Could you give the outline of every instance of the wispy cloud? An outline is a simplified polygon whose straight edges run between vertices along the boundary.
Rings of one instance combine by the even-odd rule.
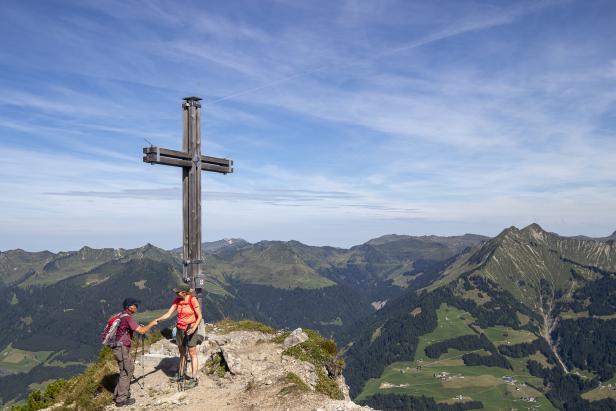
[[[220,4],[185,3],[181,9],[164,1],[87,1],[72,5],[57,3],[57,10],[46,13],[25,3],[10,3],[0,20],[3,69],[0,103],[0,146],[7,160],[0,165],[0,190],[11,194],[0,199],[0,229],[7,234],[0,247],[24,246],[48,237],[61,244],[81,244],[94,237],[110,246],[128,246],[161,239],[161,245],[176,246],[180,212],[180,170],[142,164],[141,151],[145,137],[157,145],[179,149],[181,140],[180,98],[193,93],[204,97],[203,124],[204,147],[209,153],[235,159],[237,172],[228,176],[204,175],[206,237],[295,238],[309,242],[348,245],[388,232],[452,234],[467,231],[494,234],[503,227],[536,221],[555,231],[604,235],[604,226],[615,226],[616,147],[614,45],[604,40],[613,36],[616,8],[608,2],[589,9],[580,3],[559,1],[502,3],[462,2],[392,2],[244,2],[233,11]],[[32,158],[44,166],[44,173],[29,173]]]
[[[230,192],[206,191],[202,194],[209,200],[238,200],[261,201],[268,201],[281,203],[286,202],[311,202],[323,200],[353,199],[358,196],[344,192],[323,192],[308,190],[293,190],[271,189],[258,192]],[[170,199],[177,200],[180,196],[182,190],[175,188],[159,188],[155,189],[127,189],[116,191],[78,191],[56,192],[46,192],[45,195],[54,195],[80,197],[117,198],[158,199]]]
[[[385,204],[385,201],[372,203],[348,203],[348,201],[371,201],[374,200],[356,193],[332,191],[326,191],[282,189],[264,189],[257,192],[207,191],[203,191],[203,200],[207,202],[221,202],[225,203],[241,201],[246,202],[253,202],[275,206],[288,207],[306,207],[328,209],[343,209],[362,210],[366,212],[376,211],[386,213],[418,213],[416,209],[393,207]],[[178,201],[181,197],[181,189],[162,186],[161,188],[136,189],[125,189],[113,191],[84,191],[72,190],[60,192],[44,192],[45,196],[61,196],[87,198],[120,199],[149,200],[167,200]]]

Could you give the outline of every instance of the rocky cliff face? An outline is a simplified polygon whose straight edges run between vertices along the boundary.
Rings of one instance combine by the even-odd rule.
[[[262,330],[249,330],[232,327],[209,325],[206,329],[206,341],[199,347],[200,381],[198,386],[184,391],[178,391],[178,386],[168,378],[177,372],[178,354],[176,345],[165,339],[152,344],[144,355],[138,354],[135,375],[143,387],[133,383],[131,391],[136,403],[132,408],[142,410],[162,410],[179,409],[183,411],[202,410],[371,410],[371,408],[358,406],[350,400],[347,386],[341,373],[341,366],[329,346],[333,343],[309,331],[305,332],[300,329],[291,332],[273,332],[266,328]]]

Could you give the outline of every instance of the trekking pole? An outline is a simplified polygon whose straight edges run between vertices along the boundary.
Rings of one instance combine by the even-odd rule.
[[[183,334],[182,346],[184,350],[184,354],[183,355],[184,359],[184,363],[182,373],[178,381],[178,387],[179,391],[184,391],[187,371],[188,360],[189,356],[188,353],[189,337],[186,331],[190,328],[190,324],[186,329]]]
[[[144,361],[145,349],[144,344],[145,338],[145,334],[141,334],[141,358],[142,378],[142,390],[145,386],[145,372]]]
[[[177,371],[180,373],[178,380],[178,388],[179,392],[184,390],[185,377],[186,379],[187,363],[186,348],[187,346],[186,341],[186,337],[184,334],[182,341],[182,348],[184,349],[184,353],[181,355],[180,359],[184,360],[183,368]]]
[[[178,366],[178,370],[177,385],[178,391],[182,391],[182,381],[181,383],[182,378],[182,374],[183,370],[180,367],[182,356],[182,355],[180,352]],[[182,340],[182,344],[183,346],[183,342]]]
[[[186,368],[186,364],[185,351],[183,355],[181,352],[179,358],[179,362],[180,364],[183,357],[184,361],[184,364],[182,368],[180,368],[178,363],[178,377],[177,381],[178,391],[183,391],[183,380],[185,373]],[[185,349],[185,335],[184,337],[183,335],[181,344],[183,349]]]
[[[186,332],[188,329],[188,327],[184,334],[183,347],[184,345],[184,368],[183,373],[182,390],[186,389],[185,388],[188,365],[188,360],[189,356],[188,353],[189,337]]]
[[[140,338],[141,339],[142,351],[141,363],[142,365],[142,378],[144,378],[143,367],[143,347],[144,335],[142,334]],[[144,389],[144,382],[139,380],[133,373],[133,378],[134,380],[141,389]],[[135,346],[134,360],[135,359],[136,359],[138,355],[139,341]]]

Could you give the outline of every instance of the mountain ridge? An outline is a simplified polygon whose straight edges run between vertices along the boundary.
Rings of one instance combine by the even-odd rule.
[[[106,262],[118,259],[138,258],[147,252],[158,256],[154,259],[166,260],[181,259],[181,247],[167,251],[148,243],[144,245],[133,249],[115,248],[106,248],[96,249],[86,245],[75,251],[61,251],[55,254],[49,251],[31,252],[19,249],[0,251],[0,285],[13,285],[21,283],[25,286],[34,285],[38,282],[52,283],[82,272],[88,271]],[[317,267],[333,269],[337,265],[328,260],[357,259],[357,251],[373,249],[378,250],[380,246],[397,242],[414,242],[418,244],[425,244],[426,249],[436,244],[451,244],[448,251],[444,247],[440,253],[460,253],[460,241],[465,245],[487,239],[487,237],[471,234],[460,236],[443,237],[435,236],[423,236],[389,235],[379,237],[347,249],[328,246],[310,246],[295,240],[285,241],[277,241],[265,240],[252,244],[240,238],[219,240],[212,242],[204,242],[202,246],[205,256],[217,256],[223,259],[228,258],[244,250],[255,247],[261,249],[270,246],[282,247],[283,244],[301,257],[309,259],[313,268]],[[377,251],[372,255],[376,258],[387,258]],[[318,259],[329,261],[324,264],[317,263]],[[399,266],[399,272],[404,271],[404,266]],[[166,253],[172,254],[175,258],[169,258]],[[53,272],[58,273],[64,271],[54,277]],[[68,267],[72,264],[77,266]]]
[[[98,328],[116,310],[125,296],[130,295],[143,301],[144,318],[168,307],[172,288],[181,282],[182,264],[179,254],[147,244],[135,249],[95,249],[86,246],[71,252],[30,254],[26,252],[3,252],[0,257],[0,326],[16,326],[14,332],[0,335],[0,347],[9,358],[25,358],[16,366],[0,359],[1,370],[13,369],[17,372],[0,379],[0,396],[14,395],[14,386],[24,386],[75,371],[66,365],[91,361],[98,347]],[[339,335],[342,329],[351,326],[420,279],[434,275],[460,249],[436,243],[432,241],[409,241],[421,247],[415,253],[407,249],[387,250],[378,245],[347,249],[311,246],[295,241],[264,241],[253,244],[236,240],[231,244],[224,240],[205,255],[204,271],[206,275],[205,315],[208,322],[226,318],[253,319],[281,328],[302,326],[316,329],[327,337]],[[16,277],[12,273],[21,260],[23,265]],[[41,356],[40,362],[25,361],[30,356]],[[80,324],[76,334],[74,324]]]
[[[610,345],[616,319],[616,247],[613,242],[566,237],[546,231],[536,223],[519,229],[513,225],[492,238],[470,235],[448,237],[391,235],[379,237],[348,249],[307,245],[297,241],[219,242],[206,254],[206,314],[211,321],[223,318],[251,318],[282,328],[307,326],[345,343],[348,378],[352,393],[368,400],[364,387],[368,380],[399,373],[397,363],[424,357],[425,335],[437,334],[444,321],[452,320],[452,309],[467,323],[458,325],[467,333],[489,336],[478,340],[448,340],[446,335],[437,340],[441,347],[470,343],[488,350],[481,355],[462,349],[459,371],[486,372],[475,368],[480,363],[506,374],[510,366],[542,390],[542,405],[547,395],[555,408],[581,403],[580,395],[591,391],[599,381],[608,381],[616,370],[616,351]],[[90,318],[102,318],[100,311],[109,314],[120,301],[106,301],[113,290],[120,288],[149,303],[148,311],[163,309],[168,303],[168,290],[181,280],[181,255],[149,245],[115,255],[107,249],[98,250],[84,247],[76,252],[58,253],[58,262],[47,270],[58,281],[45,283],[29,273],[30,283],[0,287],[0,323],[19,321],[15,335],[0,336],[1,347],[18,338],[12,349],[43,351],[38,333],[44,330],[47,341],[56,341],[54,350],[61,349],[65,335],[56,335],[44,325],[78,321],[74,311],[91,310]],[[370,397],[371,405],[396,401],[419,405],[415,390],[396,388],[407,397]],[[48,253],[30,255],[24,251],[6,255],[24,260],[24,273],[51,257]],[[89,269],[82,273],[57,277],[68,263]],[[520,344],[503,346],[502,337],[529,338]],[[97,303],[80,306],[78,300],[84,292]],[[21,381],[20,374],[0,378],[0,396],[4,381]],[[98,336],[86,333],[80,336],[84,344]],[[565,383],[579,386],[567,394]],[[85,351],[75,358],[86,359],[92,354]],[[6,268],[0,255],[0,274]],[[69,356],[58,355],[59,360],[70,360]],[[380,389],[371,382],[370,390]],[[391,381],[380,379],[386,387]],[[589,375],[585,381],[577,375]]]
[[[450,346],[462,351],[458,357],[442,354],[433,364],[435,375],[444,370],[470,378],[478,373],[487,378],[497,372],[505,378],[510,368],[540,389],[532,398],[542,395],[542,408],[547,405],[560,409],[616,409],[616,403],[608,398],[590,402],[598,393],[600,380],[605,383],[616,377],[616,350],[612,343],[616,337],[616,247],[612,241],[585,240],[567,237],[545,231],[536,223],[520,229],[513,226],[505,229],[492,239],[475,245],[460,255],[429,284],[415,293],[411,290],[390,301],[387,305],[365,319],[343,339],[347,344],[344,355],[348,363],[347,376],[353,397],[375,407],[407,401],[409,405],[416,404],[417,396],[426,394],[419,386],[437,384],[421,368],[432,364],[421,359],[435,347]],[[457,310],[458,328],[492,342],[478,345],[480,340],[452,338],[450,334],[439,330],[453,320],[451,314],[441,316],[438,312]],[[494,388],[501,390],[501,397],[487,398],[480,389],[471,391],[471,399],[485,401],[488,410],[512,394],[494,381]],[[522,343],[510,346],[499,338],[525,335]],[[478,355],[466,347],[490,347],[492,354]],[[444,392],[454,394],[441,382],[441,390],[432,390],[431,394],[443,400]],[[458,367],[452,359],[461,357]],[[388,388],[392,385],[411,388]],[[539,385],[533,378],[541,377]],[[475,368],[481,365],[494,368]]]

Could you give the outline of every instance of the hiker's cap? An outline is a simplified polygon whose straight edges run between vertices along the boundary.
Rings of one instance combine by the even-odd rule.
[[[185,284],[181,284],[172,290],[176,293],[183,292],[189,292],[190,290],[190,289],[189,285]]]
[[[130,298],[126,298],[123,302],[123,308],[126,309],[132,305],[136,305],[137,306],[142,302],[138,300],[133,298],[128,297]]]

